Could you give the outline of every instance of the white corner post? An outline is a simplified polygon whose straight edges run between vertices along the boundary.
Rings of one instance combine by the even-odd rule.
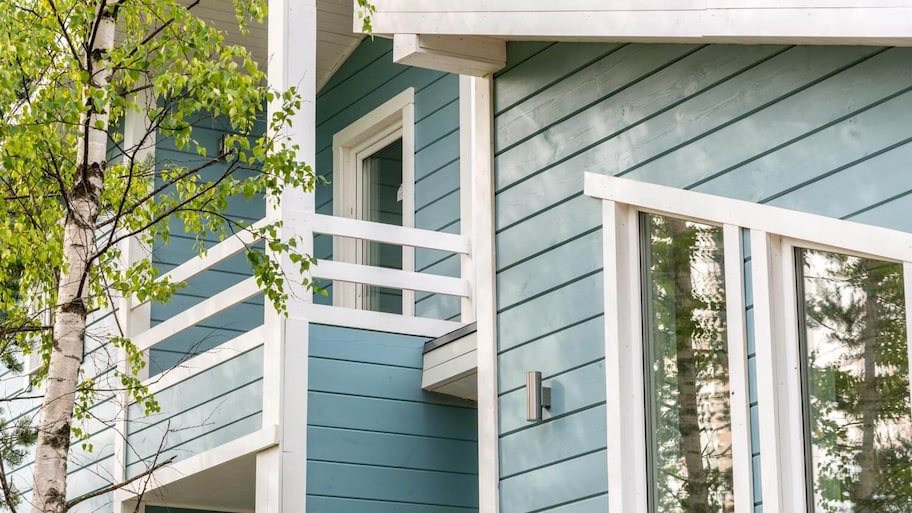
[[[460,102],[466,102],[467,111],[461,120],[461,130],[468,132],[469,140],[461,145],[463,163],[471,166],[470,172],[472,216],[472,250],[474,269],[474,306],[477,317],[477,377],[478,445],[479,513],[494,513],[499,512],[497,341],[495,274],[494,174],[492,133],[493,129],[492,76],[483,77],[460,77]]]
[[[128,165],[131,155],[136,166],[145,164],[149,158],[154,158],[156,141],[156,132],[151,129],[147,114],[155,101],[150,91],[146,90],[136,95],[133,99],[142,106],[138,112],[128,108],[125,114],[123,147],[128,154],[123,157]],[[151,317],[151,301],[140,304],[132,297],[117,297],[114,305],[117,324],[125,337],[133,338],[150,327]],[[130,399],[129,395],[124,389],[117,393],[117,414],[115,430],[112,482],[118,483],[126,481],[126,461],[128,450],[127,430]],[[150,257],[151,251],[134,236],[123,240],[119,245],[121,253],[121,265],[126,268],[139,261]],[[117,349],[116,354],[118,371],[126,374],[129,370],[127,355],[125,349]],[[123,503],[117,500],[112,500],[112,513],[120,513],[125,509]],[[144,380],[149,374],[147,364],[139,378]],[[144,356],[148,365],[148,352]]]
[[[263,428],[278,426],[279,445],[257,453],[256,472],[256,513],[304,512],[306,504],[306,447],[309,326],[305,315],[312,301],[312,293],[301,285],[302,277],[288,258],[283,258],[280,263],[284,272],[289,295],[286,316],[278,314],[266,300],[264,326]],[[295,87],[301,101],[301,107],[293,118],[291,126],[277,135],[290,145],[299,145],[297,160],[313,165],[315,153],[316,0],[268,0],[268,78],[270,87],[279,92]],[[272,221],[282,221],[283,226],[279,232],[283,239],[298,238],[297,250],[310,255],[313,251],[313,234],[307,220],[315,211],[314,193],[296,189],[286,189],[281,198],[275,198],[268,202],[266,216]],[[268,107],[269,118],[281,105],[278,99]]]
[[[461,75],[459,83],[459,102],[460,150],[460,233],[471,241],[476,228],[473,213],[474,192],[473,187],[473,132],[470,128],[475,117],[474,112],[472,93],[472,77]],[[460,256],[460,276],[469,279],[471,285],[470,296],[461,299],[461,309],[460,322],[465,323],[476,321],[475,298],[477,294],[474,250]],[[490,212],[492,230],[493,228],[493,194],[491,194]]]

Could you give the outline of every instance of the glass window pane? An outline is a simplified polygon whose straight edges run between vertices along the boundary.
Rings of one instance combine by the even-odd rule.
[[[401,193],[402,181],[402,140],[399,139],[363,160],[364,184],[364,220],[402,226],[403,222],[403,214]],[[362,292],[364,296],[363,303],[366,309],[391,313],[402,313],[402,294],[401,290],[372,286],[364,286]],[[366,242],[364,246],[364,264],[395,269],[402,269],[402,248],[399,246],[375,242]]]
[[[798,250],[798,261],[802,263],[799,283],[803,297],[803,351],[808,449],[808,470],[815,512],[912,512],[912,420],[910,416],[909,366],[906,333],[902,265],[814,250]]]
[[[731,437],[729,395],[729,370],[727,348],[722,240],[721,228],[654,215],[644,215],[641,223],[643,231],[644,307],[646,350],[646,373],[650,434],[650,474],[652,511],[665,513],[733,513]]]

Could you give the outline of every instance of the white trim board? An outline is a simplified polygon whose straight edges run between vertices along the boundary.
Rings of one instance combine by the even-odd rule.
[[[375,0],[376,11],[372,17],[373,33],[386,35],[409,34],[467,36],[484,36],[506,39],[569,39],[658,42],[784,44],[859,44],[912,46],[912,2],[894,0],[872,4],[859,0],[701,0],[626,0],[607,2],[603,0],[577,0],[571,3],[542,0],[500,0],[496,2],[477,0],[443,3],[436,0]]]
[[[148,481],[140,480],[115,492],[114,497],[114,502],[122,502],[134,499],[141,493],[148,492],[168,485],[185,477],[202,472],[206,470],[246,455],[255,453],[279,444],[278,426],[272,425],[204,452],[161,468],[155,472],[154,478]]]
[[[898,262],[912,261],[912,234],[904,232],[765,205],[621,178],[586,172],[584,180],[584,191],[586,195],[636,206],[642,210],[691,219],[717,225],[724,223],[814,243],[843,252],[847,250],[859,255]]]

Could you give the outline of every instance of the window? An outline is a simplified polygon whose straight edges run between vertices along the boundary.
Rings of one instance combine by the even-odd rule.
[[[912,395],[910,384],[909,296],[912,292],[912,234],[656,185],[587,173],[586,194],[603,200],[605,334],[609,488],[609,510],[631,512],[725,512],[750,510],[762,500],[764,510],[780,512],[906,512],[912,504]],[[745,269],[750,269],[750,289],[745,290]],[[749,403],[749,389],[756,389],[756,404]],[[759,449],[759,461],[752,458],[752,449]],[[748,307],[754,324],[748,331]]]
[[[908,511],[912,504],[912,425],[909,406],[909,367],[903,273],[902,264],[823,251],[797,248],[801,314],[801,343],[808,479],[814,512],[847,511]]]
[[[728,357],[725,310],[725,289],[722,253],[722,230],[718,227],[652,214],[643,214],[640,219],[642,242],[645,353],[649,444],[650,499],[652,510],[668,513],[702,512],[733,512],[731,434]]]
[[[414,144],[414,91],[409,88],[336,134],[333,140],[334,165],[333,198],[334,215],[399,226],[413,227],[414,223],[414,173],[413,166]],[[413,292],[352,283],[335,283],[333,289],[333,301],[337,306],[411,315],[414,303]],[[334,260],[393,269],[414,270],[414,249],[373,242],[336,237],[333,247]]]

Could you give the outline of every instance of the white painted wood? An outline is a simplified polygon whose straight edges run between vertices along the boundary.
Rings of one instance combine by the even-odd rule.
[[[427,388],[426,390],[438,393],[475,401],[477,400],[477,373],[471,372],[451,381],[439,385],[435,388]]]
[[[175,385],[254,349],[263,344],[265,329],[261,326],[238,336],[205,352],[191,358],[176,367],[151,378],[144,380],[143,385],[148,387],[149,392],[153,394]]]
[[[409,290],[464,297],[470,294],[468,281],[458,278],[411,272],[401,270],[367,266],[342,262],[325,260],[310,268],[311,275],[315,278],[352,283],[371,285],[396,289]]]
[[[283,270],[289,298],[286,304],[286,315],[279,314],[268,300],[264,309],[265,338],[264,342],[263,425],[274,423],[279,426],[279,452],[277,458],[268,458],[258,462],[258,467],[272,473],[258,478],[257,493],[261,502],[276,505],[279,511],[306,512],[306,495],[300,491],[307,488],[307,430],[309,325],[306,320],[313,298],[312,291],[302,286],[303,278],[286,254],[278,259]],[[312,165],[315,161],[317,18],[317,0],[269,0],[268,37],[269,60],[268,79],[270,86],[281,91],[294,87],[300,95],[301,104],[290,125],[279,135],[285,143],[298,147],[296,159]],[[284,240],[297,238],[299,252],[313,255],[313,234],[307,221],[315,212],[315,192],[287,187],[280,198],[273,198],[267,208],[268,217],[284,222],[279,235]],[[266,108],[270,117],[281,108],[279,97]],[[274,465],[270,472],[265,468],[268,464]],[[263,494],[272,494],[268,501]]]
[[[224,240],[211,248],[204,254],[187,261],[160,277],[159,281],[167,279],[174,283],[185,282],[242,251],[260,239],[247,230],[243,230]],[[251,225],[250,229],[255,230],[268,224],[269,220],[265,218]]]
[[[909,328],[912,327],[912,263],[904,261],[903,266],[904,292],[905,298],[905,317],[907,330],[908,361],[910,376],[909,375],[910,393],[910,404],[912,404],[912,329]]]
[[[423,354],[423,367],[426,371],[431,368],[442,364],[448,361],[475,350],[477,347],[477,332],[473,332],[465,336],[450,342],[440,347],[435,348]]]
[[[723,228],[723,247],[725,278],[726,316],[729,365],[730,407],[734,504],[736,513],[746,513],[753,512],[753,497],[752,460],[750,424],[750,406],[747,363],[747,343],[744,292],[744,268],[741,227],[725,224]]]
[[[255,509],[256,513],[281,513],[279,498],[280,494],[280,475],[278,471],[280,463],[280,450],[278,446],[273,446],[257,453],[256,462],[256,486]]]
[[[443,3],[432,0],[375,0],[377,11],[372,18],[374,33],[387,35],[406,34],[497,37],[505,39],[529,38],[546,40],[565,39],[660,42],[835,44],[912,45],[912,1],[893,1],[872,3],[859,0],[811,1],[693,0],[670,0],[605,2],[601,0],[581,0],[570,3],[544,0],[486,2],[477,0]]]
[[[396,245],[429,249],[462,254],[468,254],[470,250],[470,244],[467,236],[432,231],[408,227],[404,227],[343,217],[325,215],[321,214],[314,214],[309,217],[314,232],[328,235],[373,241]]]
[[[256,278],[251,277],[217,294],[147,330],[133,338],[133,342],[139,350],[143,351],[148,349],[171,336],[175,335],[233,306],[250,298],[259,293],[260,289],[256,282]]]
[[[472,255],[474,262],[475,305],[477,329],[477,368],[479,513],[497,513],[499,509],[499,449],[497,363],[497,344],[494,192],[493,141],[493,77],[471,77],[464,86],[471,120],[468,125],[461,125],[460,129],[469,131],[469,143],[472,209]]]
[[[328,325],[345,327],[434,338],[444,335],[462,327],[461,323],[457,322],[418,317],[408,317],[396,314],[354,309],[334,306],[311,304],[306,311],[306,315],[316,323]],[[295,333],[296,339],[300,338],[300,334]]]
[[[637,212],[625,205],[611,201],[603,201],[603,257],[606,391],[608,490],[609,510],[633,513],[647,513],[646,428],[645,424],[644,361],[640,297],[639,240]]]
[[[279,444],[278,426],[272,425],[255,432],[162,468],[155,472],[155,478],[148,481],[144,480],[139,480],[124,487],[114,493],[114,502],[121,502],[136,499],[140,493],[147,493],[165,486],[192,474],[196,474],[243,456],[261,451]]]
[[[444,386],[467,376],[476,374],[477,366],[477,357],[476,350],[472,349],[471,351],[433,367],[427,368],[423,371],[421,387],[426,390],[437,391]],[[466,398],[475,400],[476,396]]]
[[[136,94],[132,99],[139,105],[139,110],[129,109],[125,112],[123,146],[132,159],[125,157],[125,165],[144,165],[155,156],[157,131],[151,128],[151,122],[148,118],[148,111],[156,104],[150,90]],[[114,452],[111,469],[113,482],[123,482],[126,478],[126,461],[129,448],[126,435],[128,431],[130,395],[126,390],[116,392],[117,407],[119,411],[115,421]],[[147,304],[138,306],[134,296],[119,296],[113,305],[120,335],[132,338],[150,327],[151,320],[151,307]],[[151,256],[150,248],[143,245],[137,237],[130,237],[120,242],[121,264],[126,268]],[[124,375],[130,375],[129,361],[126,352],[123,348],[115,349],[117,370]],[[113,501],[112,506],[113,513],[121,513],[123,506],[122,502]],[[148,353],[144,357],[147,365],[138,377],[143,378],[148,372]],[[117,333],[117,330],[111,329],[108,333]],[[29,373],[26,378],[30,380],[33,374]]]
[[[792,510],[785,509],[784,487],[788,485],[782,482],[782,438],[788,435],[780,431],[780,410],[777,406],[780,400],[778,366],[776,362],[779,328],[776,324],[776,315],[774,311],[774,301],[778,300],[774,292],[772,262],[779,258],[778,245],[771,241],[768,233],[757,230],[751,230],[752,285],[754,312],[755,357],[758,400],[760,452],[762,456],[761,473],[762,496],[764,511],[771,513],[787,513]]]
[[[415,226],[415,171],[414,160],[415,156],[414,109],[414,103],[408,103],[402,110],[402,182],[401,186],[402,196],[403,227],[408,228]],[[411,290],[402,290],[402,313],[406,316],[414,316],[415,304],[415,293]],[[413,246],[402,247],[402,269],[406,271],[415,271],[415,250]]]
[[[471,240],[473,227],[472,216],[473,211],[472,180],[472,133],[470,129],[473,117],[471,94],[471,78],[467,76],[459,76],[459,126],[464,128],[459,132],[460,155],[459,167],[460,179],[460,234],[467,241]],[[460,320],[466,323],[474,322],[476,318],[474,299],[477,293],[475,278],[474,258],[471,252],[467,252],[460,255],[460,276],[469,280],[471,291],[471,296],[460,300]]]
[[[484,76],[498,71],[506,66],[506,42],[501,39],[473,36],[452,36],[409,34],[394,34],[393,61],[401,64],[437,70],[456,74],[474,76]]]
[[[796,239],[809,241],[871,257],[899,262],[912,260],[912,233],[904,232],[744,201],[593,173],[585,173],[585,194],[592,196],[637,206],[640,210],[651,211],[667,215],[682,216],[712,224],[726,223]]]
[[[799,312],[798,303],[804,299],[797,296],[797,267],[795,246],[787,239],[779,238],[778,249],[774,248],[773,254],[778,251],[779,260],[771,262],[772,266],[773,306],[776,317],[774,324],[779,328],[774,345],[778,392],[776,405],[779,409],[779,428],[782,434],[780,438],[781,447],[780,452],[782,492],[785,511],[807,511],[808,486],[805,469],[805,443],[811,443],[804,439],[803,392],[801,369],[805,364],[801,361],[799,345],[800,341],[799,332],[803,322],[798,318]]]

